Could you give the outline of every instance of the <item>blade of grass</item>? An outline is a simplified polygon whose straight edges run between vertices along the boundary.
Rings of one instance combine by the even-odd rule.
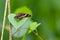
[[[5,6],[4,15],[3,22],[2,29],[1,40],[3,40],[4,31],[5,23],[6,18],[7,6],[7,0],[6,1]]]
[[[10,24],[9,22],[9,24],[9,40],[12,40],[12,30]],[[10,13],[10,0],[7,0],[8,8],[8,16]]]

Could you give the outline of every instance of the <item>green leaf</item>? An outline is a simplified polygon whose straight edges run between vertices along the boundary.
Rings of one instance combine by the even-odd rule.
[[[15,13],[21,13],[19,12],[28,14],[32,15],[32,11],[27,7],[26,6],[16,9]]]
[[[13,26],[14,27],[17,29],[22,26],[23,26],[23,25],[28,19],[29,18],[24,18],[17,22],[17,20],[13,17],[17,16],[14,14],[9,14],[8,17],[9,21]]]
[[[26,36],[36,29],[41,23],[33,22],[32,22],[29,27],[25,35],[23,36],[22,40],[25,40]]]
[[[30,25],[29,29],[28,34],[35,30],[41,23],[34,22],[33,21]]]
[[[17,30],[16,32],[16,28],[12,27],[12,33],[14,37],[21,37],[25,35],[29,27],[29,26],[32,22],[33,21],[29,20],[25,22],[26,23],[22,25],[21,28],[17,29]]]

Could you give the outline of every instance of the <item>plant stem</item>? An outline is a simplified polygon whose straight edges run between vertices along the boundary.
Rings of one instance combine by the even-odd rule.
[[[12,40],[12,30],[9,22],[9,40]],[[10,14],[10,0],[7,0],[8,8],[8,14]]]
[[[3,40],[4,31],[5,23],[6,18],[7,6],[7,0],[6,1],[4,13],[3,23],[2,28],[1,40]]]
[[[37,28],[35,33],[33,30],[33,32],[40,40],[44,40],[43,39],[42,37],[38,35]]]

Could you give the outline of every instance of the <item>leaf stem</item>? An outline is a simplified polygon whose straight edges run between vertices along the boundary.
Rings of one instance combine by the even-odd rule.
[[[4,13],[3,23],[2,28],[1,40],[3,40],[4,31],[5,23],[6,18],[7,6],[7,0],[6,1]]]

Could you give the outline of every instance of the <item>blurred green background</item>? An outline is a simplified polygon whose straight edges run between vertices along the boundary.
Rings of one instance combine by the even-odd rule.
[[[39,36],[40,36],[45,40],[60,40],[60,0],[11,0],[10,4],[11,2],[11,13],[15,13],[13,12],[18,8],[25,6],[29,7],[32,11],[33,13],[33,19],[32,17],[33,20],[41,23],[41,25],[37,28],[38,30]],[[3,19],[4,12],[5,0],[0,0],[0,36],[1,34],[1,30]],[[32,33],[29,35],[28,36],[26,39],[27,40],[40,40],[37,36]],[[4,36],[4,40],[8,40],[9,38],[8,39],[9,34],[7,29],[5,29]],[[6,19],[6,27],[8,24],[8,19]],[[12,39],[15,40],[19,40],[19,38],[14,38],[16,39]]]

